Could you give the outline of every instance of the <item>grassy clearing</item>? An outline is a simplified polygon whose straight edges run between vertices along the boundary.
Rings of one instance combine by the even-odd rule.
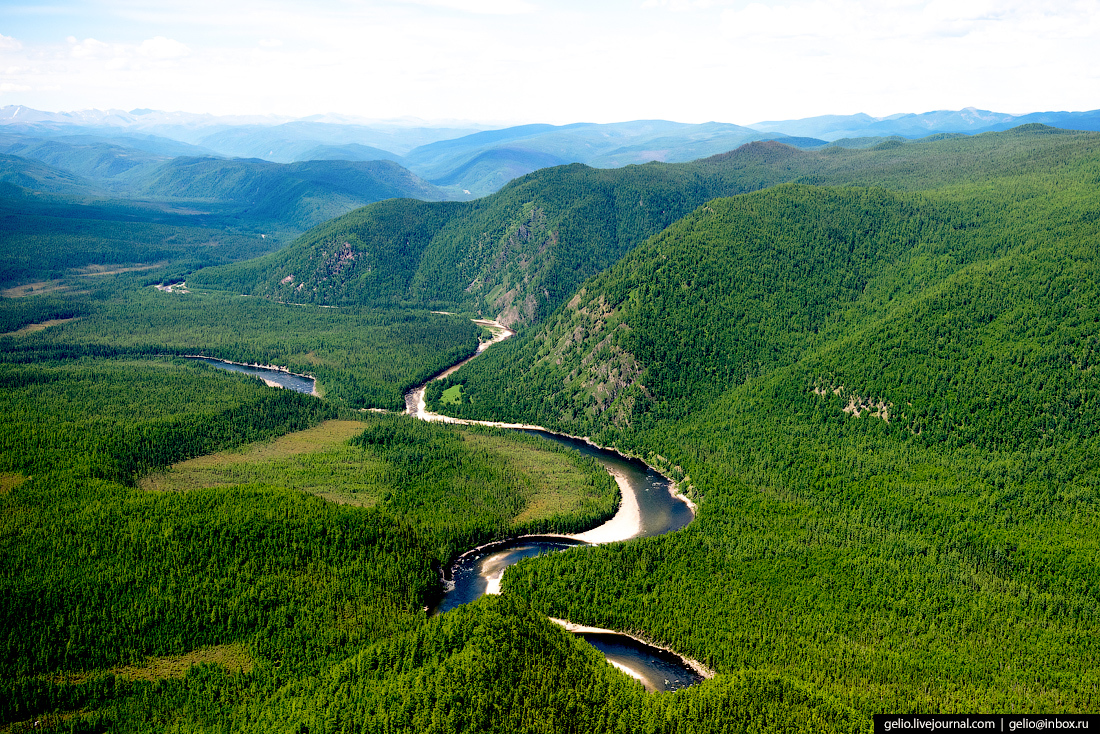
[[[441,403],[444,405],[461,404],[462,396],[461,385],[455,385],[443,391],[441,399]]]
[[[348,439],[362,432],[364,425],[360,421],[330,420],[310,429],[285,435],[274,440],[250,444],[237,451],[226,451],[195,458],[175,465],[167,471],[154,474],[144,479],[139,486],[150,491],[180,492],[207,487],[218,487],[245,484],[265,484],[311,493],[340,504],[367,506],[374,505],[387,489],[379,480],[382,462],[364,456],[362,450],[348,446]]]
[[[146,271],[163,267],[171,264],[171,261],[167,260],[151,264],[124,266],[126,265],[90,265],[75,269],[72,272],[76,275],[84,277],[113,275],[134,272]]]
[[[202,648],[182,655],[150,658],[142,664],[119,667],[111,670],[116,676],[133,680],[145,680],[152,681],[170,678],[182,678],[192,666],[204,664],[217,664],[233,672],[250,673],[254,663],[246,645],[242,643],[232,643]]]
[[[542,450],[525,443],[520,444],[504,436],[468,433],[463,437],[467,443],[488,450],[501,456],[522,476],[526,478],[531,489],[525,510],[513,520],[516,525],[570,514],[576,511],[586,502],[592,501],[594,491],[583,468],[579,466],[572,455]]]
[[[144,478],[139,485],[145,490],[162,492],[183,492],[201,488],[256,484],[275,486],[310,493],[336,503],[368,507],[375,505],[395,488],[388,477],[385,461],[347,442],[363,431],[366,424],[352,420],[330,420],[314,428],[286,435],[274,440],[250,444],[239,450],[221,452],[189,460]],[[594,500],[594,490],[585,469],[572,455],[541,448],[528,441],[521,442],[506,435],[493,435],[454,428],[472,450],[486,451],[499,457],[520,477],[526,489],[524,510],[512,521],[516,525],[572,514]]]
[[[15,473],[0,473],[0,495],[6,494],[17,487],[24,482],[28,478],[21,474]]]
[[[17,298],[50,294],[56,294],[70,290],[70,288],[65,282],[60,279],[41,281],[14,286],[0,290],[0,296],[7,298]]]
[[[221,666],[232,672],[249,673],[253,669],[254,661],[245,643],[238,642],[200,648],[181,655],[174,655],[151,657],[138,664],[111,667],[108,672],[119,678],[131,680],[152,681],[183,678],[190,668],[204,664],[213,664]],[[84,683],[101,673],[97,671],[81,671],[77,672],[64,672],[51,676],[56,682],[71,685]]]
[[[77,316],[72,318],[53,319],[39,323],[31,324],[14,331],[0,334],[0,337],[11,336],[18,336],[38,332],[50,327],[70,322],[77,320]]]

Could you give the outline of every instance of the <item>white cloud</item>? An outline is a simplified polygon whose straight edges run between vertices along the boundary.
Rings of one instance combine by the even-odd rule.
[[[0,83],[0,93],[7,92],[23,92],[32,90],[30,86],[11,83],[9,82]]]
[[[0,52],[9,51],[18,51],[22,49],[22,44],[14,38],[0,34]]]
[[[711,8],[718,4],[713,0],[645,0],[642,4],[642,8],[655,8],[660,7],[675,11],[682,11]]]
[[[111,44],[104,43],[93,38],[87,38],[79,43],[75,37],[70,36],[67,40],[70,45],[70,53],[74,58],[89,59],[105,58],[114,55]]]
[[[190,49],[183,43],[161,36],[157,36],[144,41],[138,46],[137,51],[141,56],[157,59],[168,59],[181,58],[190,54]]]
[[[522,0],[403,0],[408,4],[456,10],[479,15],[508,15],[535,13],[536,7],[529,3]]]
[[[32,87],[17,102],[46,109],[155,107],[203,112],[305,114],[333,112],[379,118],[407,116],[534,122],[607,121],[643,118],[738,122],[862,111],[875,115],[971,106],[1013,112],[1047,109],[1090,109],[1099,106],[1095,40],[1100,37],[1100,0],[748,0],[553,0],[322,0],[307,7],[289,0],[101,0],[111,25],[83,26],[78,18],[59,17],[54,25],[77,32],[65,43],[31,43],[22,28],[5,26],[0,48],[6,83]],[[102,27],[118,28],[118,37],[104,37]]]

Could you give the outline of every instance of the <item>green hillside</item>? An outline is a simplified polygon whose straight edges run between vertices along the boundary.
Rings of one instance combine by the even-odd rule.
[[[274,249],[279,241],[243,231],[229,219],[162,203],[148,204],[88,195],[92,190],[85,189],[80,196],[42,194],[39,182],[26,181],[32,188],[0,185],[0,286],[77,277],[69,286],[78,290],[88,287],[87,278],[102,272],[137,270],[164,275],[184,273],[197,268],[251,258]],[[35,170],[40,164],[20,165],[22,174]]]
[[[409,201],[384,201],[320,226],[275,255],[236,267],[209,270],[197,275],[196,283],[289,301],[335,305],[390,301],[482,313],[508,324],[535,322],[551,312],[586,278],[615,263],[626,251],[712,197],[743,191],[744,168],[752,169],[752,186],[778,182],[786,175],[754,160],[704,167],[681,165],[649,165],[602,171],[577,164],[540,170],[515,181],[497,194],[464,204],[426,204]],[[401,256],[386,257],[397,248]],[[337,252],[340,263],[330,262]]]
[[[541,170],[514,181],[498,193],[461,206],[387,202],[327,223],[267,260],[203,273],[199,277],[203,284],[290,301],[333,305],[390,301],[483,314],[510,324],[529,324],[541,320],[568,299],[583,280],[610,266],[634,247],[710,199],[757,190],[785,182],[874,185],[916,191],[960,181],[993,180],[1024,167],[1057,171],[1091,152],[1096,135],[1032,126],[1013,131],[957,139],[943,136],[916,142],[889,141],[866,150],[835,147],[809,151],[774,142],[751,143],[731,152],[691,163],[649,165],[597,170],[577,164]],[[374,257],[374,232],[417,232],[402,242],[402,257],[387,260]],[[314,263],[336,252],[344,253],[340,271],[319,270]]]
[[[358,161],[324,160],[282,164],[253,159],[180,158],[173,159],[149,176],[141,191],[146,196],[227,203],[234,207],[235,216],[275,223],[301,231],[368,203],[396,197],[437,200],[448,199],[449,195],[417,177],[392,161]]]
[[[16,155],[0,154],[0,183],[8,193],[20,189],[65,195],[84,195],[97,193],[97,188],[90,182],[79,176],[36,161],[32,161]]]
[[[616,443],[662,464],[701,503],[699,519],[684,532],[636,543],[524,562],[507,575],[504,586],[547,614],[611,628],[633,627],[728,672],[750,670],[784,677],[867,715],[884,711],[1090,711],[1096,707],[1099,617],[1100,387],[1094,374],[1100,349],[1098,273],[1100,141],[1090,135],[1057,135],[1037,129],[934,144],[959,155],[911,158],[878,169],[880,180],[912,191],[795,185],[709,202],[591,280],[544,325],[487,353],[452,379],[463,384],[461,405],[440,407],[452,414],[534,422]],[[857,174],[826,166],[819,176],[827,181]],[[908,145],[866,152],[906,154]],[[567,592],[581,584],[593,590],[582,597]]]

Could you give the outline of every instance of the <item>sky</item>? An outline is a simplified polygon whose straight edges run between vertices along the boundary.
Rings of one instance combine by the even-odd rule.
[[[608,122],[642,119],[739,123],[863,112],[876,116],[969,107],[1010,113],[1100,109],[1100,0],[777,0],[769,3],[722,0],[327,0],[316,2],[256,0],[7,0],[0,7],[0,106],[18,104],[49,111],[146,108],[222,115],[265,114],[296,117],[332,113],[367,119],[414,118],[436,122],[461,120],[494,124]]]

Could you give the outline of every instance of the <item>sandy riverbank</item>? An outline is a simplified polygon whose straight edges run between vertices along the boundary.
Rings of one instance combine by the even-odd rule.
[[[601,634],[614,635],[629,638],[639,643],[665,652],[678,658],[700,676],[706,679],[714,678],[716,673],[701,663],[692,659],[679,654],[674,651],[634,635],[614,630],[577,624],[564,619],[549,617],[548,619],[574,634]],[[627,670],[634,677],[640,677],[636,672]],[[622,664],[615,667],[626,668]]]

